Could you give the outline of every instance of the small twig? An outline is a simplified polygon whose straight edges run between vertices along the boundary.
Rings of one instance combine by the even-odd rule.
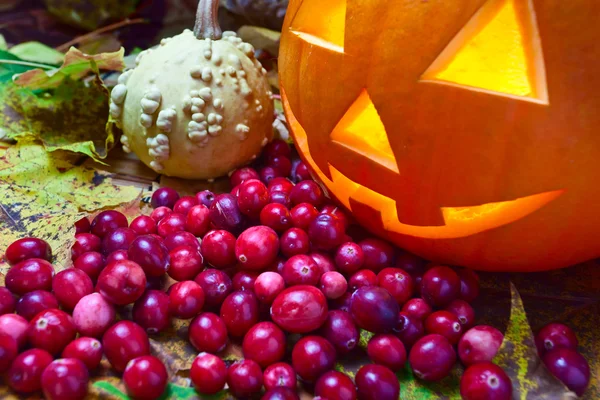
[[[137,18],[135,19],[126,19],[122,21],[109,25],[94,31],[81,36],[76,37],[70,41],[56,47],[56,50],[64,52],[74,45],[92,38],[96,36],[107,32],[113,30],[126,26],[139,23],[144,23],[148,21],[143,18]]]
[[[42,64],[31,62],[14,60],[0,59],[0,64],[10,64],[28,66],[46,69],[50,70],[56,68],[56,67],[44,64]]]

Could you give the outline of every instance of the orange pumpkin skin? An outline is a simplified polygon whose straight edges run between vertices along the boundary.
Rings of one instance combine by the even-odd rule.
[[[279,56],[281,89],[285,113],[300,154],[330,194],[351,211],[356,220],[371,231],[420,256],[436,262],[494,271],[538,271],[565,267],[600,256],[600,47],[597,25],[600,15],[600,3],[593,0],[442,0],[416,1],[362,0],[291,0],[284,25]]]

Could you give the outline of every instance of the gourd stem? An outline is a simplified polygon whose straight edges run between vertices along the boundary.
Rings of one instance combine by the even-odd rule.
[[[219,0],[199,0],[197,9],[196,18],[194,29],[194,35],[199,39],[204,39],[209,38],[215,40],[221,39],[222,35],[222,31],[218,21],[218,14]]]

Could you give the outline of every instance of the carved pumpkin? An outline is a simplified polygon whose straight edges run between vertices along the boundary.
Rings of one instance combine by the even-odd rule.
[[[487,270],[530,271],[558,268],[600,256],[600,43],[597,26],[600,15],[600,3],[592,0],[442,0],[414,1],[362,0],[291,0],[286,18],[280,52],[281,85],[285,111],[299,152],[330,193],[349,209],[361,224],[406,249],[434,261]]]

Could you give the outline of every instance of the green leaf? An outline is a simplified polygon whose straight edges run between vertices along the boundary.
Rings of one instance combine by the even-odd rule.
[[[14,75],[22,73],[34,68],[23,64],[21,59],[15,55],[9,52],[4,50],[0,50],[0,82],[4,82],[11,81]]]
[[[129,398],[126,393],[123,392],[112,384],[111,382],[105,381],[98,381],[94,383],[93,382],[93,386],[110,395],[116,397],[114,398],[125,400],[129,400]]]
[[[427,382],[417,379],[414,375],[408,363],[404,369],[398,372],[398,376],[401,384],[400,400],[432,400],[434,399],[457,400],[461,399],[459,390],[460,378],[463,372],[462,367],[458,364],[454,367],[449,376],[437,382]]]
[[[53,65],[58,67],[62,63],[65,56],[64,54],[42,43],[32,41],[18,44],[10,48],[9,52],[23,60],[45,64]]]

